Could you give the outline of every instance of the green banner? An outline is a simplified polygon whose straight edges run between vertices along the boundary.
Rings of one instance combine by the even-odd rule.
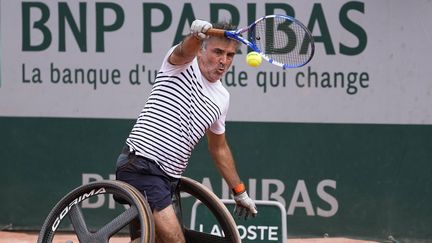
[[[430,160],[432,156],[432,126],[396,125],[305,124],[285,123],[252,123],[228,122],[227,127],[228,140],[235,157],[240,175],[247,185],[251,196],[258,200],[271,200],[280,202],[286,208],[288,237],[297,236],[320,236],[324,235],[379,239],[386,239],[391,235],[398,239],[431,239],[432,211],[430,206],[432,182],[430,178],[432,171]],[[44,219],[55,203],[71,190],[92,180],[113,179],[116,159],[133,124],[134,120],[93,119],[18,118],[1,117],[0,121],[1,133],[0,140],[1,152],[0,189],[2,193],[0,212],[0,225],[12,229],[39,229]],[[217,172],[207,152],[204,139],[194,152],[186,175],[208,186],[221,198],[229,198],[228,190]],[[111,197],[94,199],[86,206],[102,211],[94,224],[105,222],[108,214],[102,212],[116,209]],[[260,224],[259,218],[267,214],[266,210],[261,208],[256,224]]]

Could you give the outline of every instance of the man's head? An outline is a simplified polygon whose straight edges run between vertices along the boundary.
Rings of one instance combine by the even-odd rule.
[[[208,81],[213,82],[218,81],[231,65],[238,48],[239,44],[238,42],[230,39],[217,37],[210,37],[204,40],[202,46],[197,55],[199,65],[201,72]],[[218,24],[213,24],[213,28],[228,30],[234,29],[234,26],[227,23],[216,23]]]

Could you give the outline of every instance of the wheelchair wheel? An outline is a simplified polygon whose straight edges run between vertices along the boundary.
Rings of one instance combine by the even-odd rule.
[[[51,243],[61,222],[68,219],[72,225],[77,237],[80,242],[107,243],[112,236],[118,232],[136,218],[139,219],[141,227],[141,243],[154,243],[154,224],[150,207],[142,194],[133,187],[126,183],[119,181],[111,181],[105,180],[83,185],[73,190],[60,200],[54,207],[48,215],[41,229],[37,243]],[[127,202],[131,206],[120,214],[100,229],[94,232],[90,232],[82,210],[80,206],[82,201],[103,194],[110,194]]]
[[[224,233],[222,236],[213,235],[209,233],[201,232],[187,228],[183,223],[185,237],[187,243],[209,242],[214,243],[240,243],[241,239],[235,222],[231,214],[226,207],[214,193],[202,184],[192,179],[186,177],[182,177],[176,191],[176,196],[177,200],[174,201],[175,207],[177,211],[181,211],[181,204],[183,199],[179,196],[182,192],[186,192],[201,202],[213,215]],[[181,216],[179,216],[181,221]]]

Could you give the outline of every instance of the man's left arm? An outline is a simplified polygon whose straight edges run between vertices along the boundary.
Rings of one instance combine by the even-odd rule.
[[[208,149],[220,173],[226,181],[229,187],[233,188],[242,182],[241,181],[237,172],[234,160],[230,149],[225,138],[225,134],[216,134],[210,131],[207,131]]]
[[[209,151],[220,173],[227,183],[229,187],[233,189],[234,198],[236,202],[236,207],[235,212],[241,217],[245,212],[245,219],[250,215],[255,217],[257,213],[256,205],[248,195],[244,186],[237,172],[234,160],[232,154],[225,137],[225,134],[215,134],[209,130],[207,131],[208,147]]]

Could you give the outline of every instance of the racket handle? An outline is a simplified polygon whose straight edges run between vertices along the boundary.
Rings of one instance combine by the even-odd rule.
[[[219,37],[225,37],[225,30],[222,29],[210,28],[205,34],[212,36]]]

